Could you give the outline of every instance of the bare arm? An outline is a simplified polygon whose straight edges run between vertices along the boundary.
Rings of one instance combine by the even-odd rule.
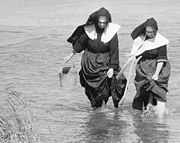
[[[158,80],[159,74],[160,73],[164,63],[167,61],[167,45],[165,45],[158,48],[158,55],[156,61],[157,59],[157,63],[156,70],[153,76],[152,75],[152,79],[157,80]]]
[[[158,62],[157,65],[156,69],[155,74],[159,75],[160,72],[162,68],[163,64],[163,62]]]
[[[158,80],[158,77],[161,70],[163,66],[163,62],[158,62],[156,68],[156,70],[153,76],[152,75],[152,79],[157,80]]]

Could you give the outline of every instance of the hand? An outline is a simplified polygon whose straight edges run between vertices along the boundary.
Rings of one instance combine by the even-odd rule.
[[[152,77],[153,80],[157,81],[158,79],[158,74],[154,74]]]
[[[108,78],[112,78],[113,74],[114,74],[114,69],[112,68],[110,68],[107,73]]]
[[[72,53],[70,54],[66,57],[64,59],[65,64],[66,63],[71,59],[74,54]]]

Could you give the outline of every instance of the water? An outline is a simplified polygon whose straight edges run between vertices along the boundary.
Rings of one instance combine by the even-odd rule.
[[[2,95],[7,87],[19,92],[28,99],[34,113],[35,120],[38,127],[37,129],[40,135],[41,142],[46,143],[126,143],[176,143],[180,142],[179,120],[180,116],[179,90],[180,74],[180,50],[178,49],[180,45],[180,34],[179,30],[180,18],[179,11],[180,1],[176,0],[171,1],[165,0],[157,0],[147,1],[139,0],[135,1],[131,0],[112,1],[108,0],[104,1],[100,0],[85,1],[81,0],[73,1],[58,0],[34,1],[28,2],[21,0],[12,1],[1,1],[0,37],[0,90]],[[139,113],[132,110],[131,105],[135,90],[133,83],[134,71],[133,72],[126,99],[124,105],[118,109],[114,109],[112,100],[110,99],[104,112],[93,111],[87,98],[84,93],[84,89],[79,84],[74,88],[64,88],[60,87],[58,71],[64,66],[63,59],[71,50],[71,46],[65,41],[77,26],[84,23],[90,13],[100,8],[102,6],[106,7],[111,13],[114,22],[123,25],[119,33],[121,65],[123,65],[127,59],[127,55],[131,48],[132,41],[130,34],[134,27],[152,16],[158,21],[160,32],[171,41],[168,50],[168,56],[172,66],[169,87],[167,107],[168,111],[164,118],[160,119],[156,117],[147,117]],[[81,54],[77,54],[71,61],[79,70],[80,66]],[[128,70],[124,73],[127,77]]]

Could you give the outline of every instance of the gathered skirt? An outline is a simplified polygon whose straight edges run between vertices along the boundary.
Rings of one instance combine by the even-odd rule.
[[[87,51],[86,50],[82,56],[81,65],[81,69],[79,73],[80,77],[80,81],[81,85],[85,88],[85,93],[90,101],[92,107],[99,107],[102,105],[102,101],[105,101],[106,104],[108,100],[111,95],[112,95],[114,104],[114,106],[119,106],[117,105],[121,98],[124,92],[125,87],[126,83],[126,79],[124,75],[117,80],[116,80],[115,76],[116,74],[120,69],[120,66],[118,70],[118,71],[116,71],[112,79],[107,77],[107,72],[109,69],[110,68],[109,63],[109,53],[94,53]]]
[[[166,94],[168,91],[168,83],[170,75],[170,64],[168,60],[166,63],[165,62],[162,68],[157,81],[152,80],[152,77],[155,72],[157,63],[155,59],[147,59],[145,60],[141,60],[137,63],[136,68],[136,74],[134,82],[136,87],[136,94],[133,101],[133,108],[135,109],[142,110],[144,105],[144,104],[148,104],[149,96],[152,96],[154,100],[155,99],[164,102],[166,102],[167,99]]]

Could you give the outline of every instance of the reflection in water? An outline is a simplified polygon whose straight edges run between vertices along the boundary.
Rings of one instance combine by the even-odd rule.
[[[154,117],[144,116],[139,112],[137,114],[137,112],[133,114],[133,119],[134,123],[135,131],[134,131],[137,136],[139,136],[139,143],[167,143],[168,141],[168,137],[169,133],[167,129],[166,124],[159,122],[158,118]]]
[[[112,111],[103,112],[99,112],[93,111],[94,112],[90,113],[89,118],[86,124],[85,134],[84,141],[87,143],[116,143],[123,142],[123,143],[127,141],[127,143],[130,141],[126,138],[129,136],[129,132],[130,126],[125,119],[123,113],[124,115],[123,111],[119,110],[110,110]],[[124,140],[125,139],[127,140]]]
[[[94,142],[98,141],[102,142],[106,142],[106,141],[108,138],[109,129],[110,127],[108,123],[108,120],[105,113],[103,112],[98,112],[100,113],[93,112],[95,113],[91,113],[93,114],[89,116],[89,119],[87,125],[87,140],[85,141],[90,142]]]

